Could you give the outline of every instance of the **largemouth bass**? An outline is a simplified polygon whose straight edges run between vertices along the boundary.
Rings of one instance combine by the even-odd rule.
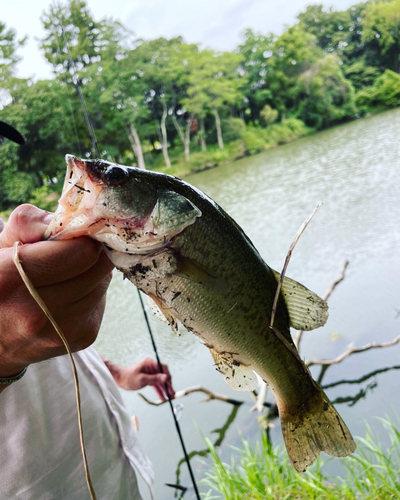
[[[304,471],[322,451],[335,456],[346,456],[354,451],[355,444],[347,427],[322,390],[314,380],[296,350],[290,332],[290,327],[307,330],[323,325],[327,318],[327,304],[302,285],[288,278],[284,279],[273,328],[270,328],[271,312],[280,273],[269,268],[244,232],[226,212],[202,192],[182,180],[168,175],[123,166],[100,160],[83,160],[67,154],[67,173],[58,208],[46,234],[50,239],[65,239],[87,235],[103,243],[111,260],[120,271],[152,300],[177,333],[179,323],[199,337],[212,354],[217,368],[231,387],[238,390],[253,390],[257,383],[256,372],[271,388],[277,403],[285,445],[292,463],[297,471]]]

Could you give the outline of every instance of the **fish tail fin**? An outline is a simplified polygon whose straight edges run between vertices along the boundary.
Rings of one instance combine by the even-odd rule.
[[[290,408],[279,408],[283,436],[289,457],[294,467],[298,472],[302,472],[315,461],[321,451],[333,456],[343,457],[349,455],[355,450],[356,446],[351,434],[346,425],[325,394],[319,387],[313,398],[305,404],[301,410]]]

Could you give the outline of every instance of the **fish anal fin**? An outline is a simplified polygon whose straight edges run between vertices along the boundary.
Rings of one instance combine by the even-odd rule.
[[[252,391],[258,389],[258,380],[254,371],[248,366],[229,359],[210,347],[210,352],[213,358],[217,370],[224,379],[228,386],[237,391]]]
[[[149,304],[153,312],[160,320],[164,322],[168,322],[172,330],[175,334],[179,336],[179,322],[174,316],[171,312],[163,303],[159,298],[152,294],[148,294],[148,298]]]
[[[316,294],[298,282],[287,277],[284,277],[282,285],[281,294],[283,296],[288,312],[290,320],[290,324],[294,329],[309,331],[324,325],[328,318],[328,306],[326,302]],[[277,272],[273,271],[276,278],[279,282],[280,274]]]
[[[289,457],[294,467],[298,472],[302,472],[315,461],[321,451],[333,456],[344,457],[355,451],[356,445],[347,427],[327,397],[321,389],[316,387],[316,394],[301,408],[287,408],[278,403],[279,414],[281,422],[283,436]]]
[[[216,290],[223,292],[228,292],[228,283],[224,279],[214,275],[212,272],[200,264],[190,259],[180,255],[177,269],[173,273],[174,275],[179,276],[207,287]]]

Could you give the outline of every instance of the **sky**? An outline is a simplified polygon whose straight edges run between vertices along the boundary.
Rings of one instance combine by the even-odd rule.
[[[168,38],[180,35],[189,43],[199,43],[203,46],[217,50],[233,50],[240,41],[240,34],[248,27],[263,33],[273,32],[277,34],[281,33],[286,25],[294,24],[297,15],[310,3],[322,3],[328,7],[333,6],[336,10],[345,9],[359,1],[355,0],[332,0],[327,2],[321,0],[229,0],[89,0],[87,2],[96,20],[106,17],[112,17],[119,20],[139,37],[151,39],[163,36]],[[44,36],[40,20],[43,11],[48,9],[51,0],[0,0],[0,20],[16,30],[19,38],[28,35],[28,41],[25,47],[19,50],[19,54],[24,59],[18,64],[18,77],[34,77],[38,79],[52,78],[51,68],[39,51],[37,38]]]

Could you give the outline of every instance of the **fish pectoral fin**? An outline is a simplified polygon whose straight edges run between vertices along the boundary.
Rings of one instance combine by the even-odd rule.
[[[210,347],[210,352],[213,358],[217,370],[224,379],[228,386],[237,391],[252,391],[257,389],[259,384],[256,374],[249,366],[230,360],[226,357],[222,355]]]
[[[324,325],[328,318],[328,306],[326,302],[316,294],[308,289],[304,286],[296,281],[286,277],[284,277],[282,285],[281,293],[284,299],[288,312],[290,320],[290,324],[294,329],[309,331]],[[277,272],[272,270],[278,282],[281,275]]]
[[[148,294],[148,299],[149,305],[152,311],[156,316],[159,319],[164,322],[168,322],[172,330],[175,334],[179,336],[179,322],[174,316],[171,312],[161,301],[159,298],[152,294]]]
[[[214,275],[213,273],[197,262],[185,257],[180,256],[178,266],[173,274],[205,286],[209,288],[223,292],[227,292],[229,288],[228,283],[224,279]]]

